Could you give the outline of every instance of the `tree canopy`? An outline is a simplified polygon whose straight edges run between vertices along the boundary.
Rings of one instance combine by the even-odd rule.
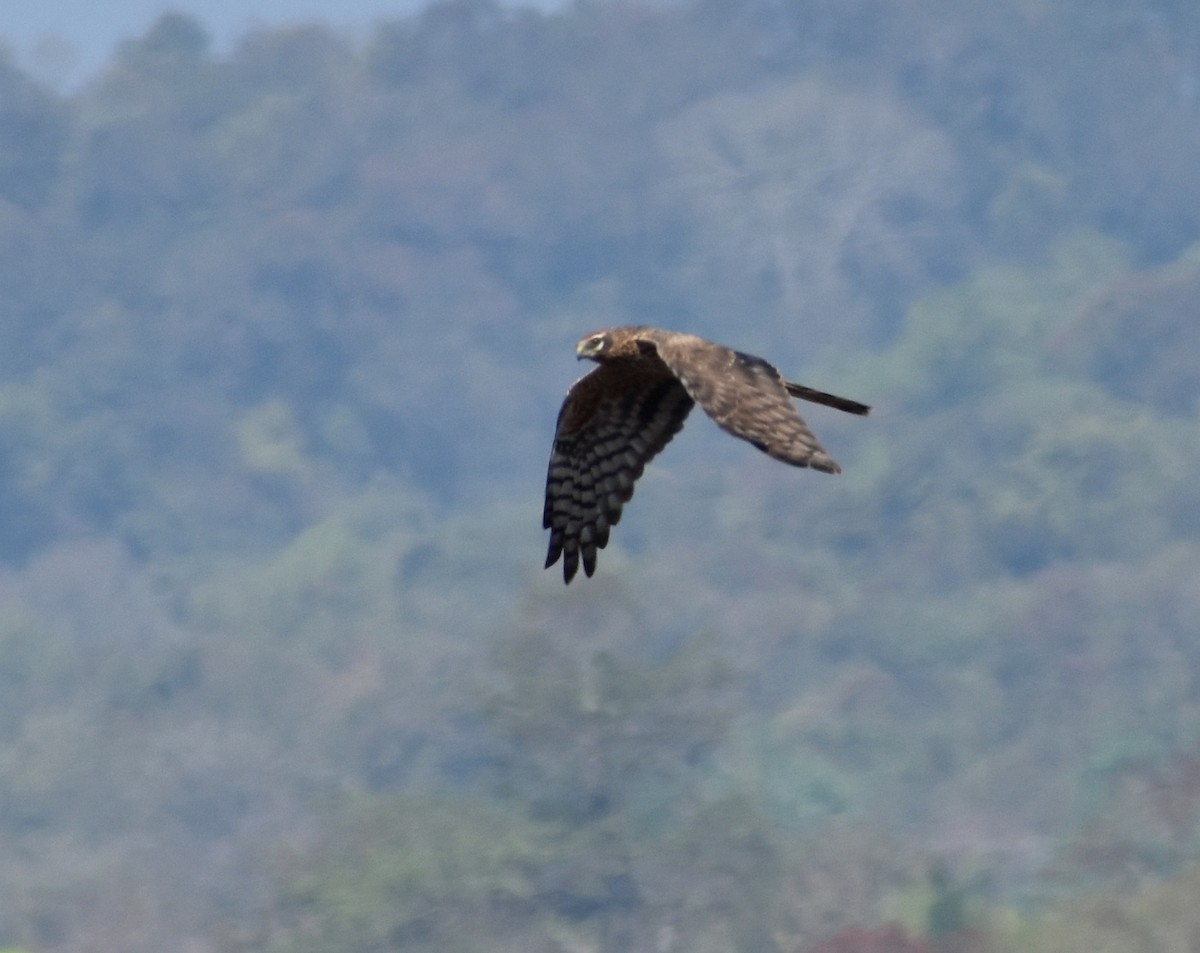
[[[1083,2],[581,2],[543,12],[479,0],[445,0],[355,40],[319,24],[255,30],[218,53],[199,21],[164,15],[77,92],[57,93],[0,59],[0,946],[43,951],[558,951],[1073,950],[1192,935],[1200,833],[1200,514],[1196,287],[1200,286],[1200,6],[1180,0]],[[623,322],[675,326],[766,356],[792,377],[875,405],[867,421],[805,411],[846,470],[836,478],[782,468],[696,419],[648,471],[597,576],[567,589],[542,569],[541,493],[554,419],[582,332]]]

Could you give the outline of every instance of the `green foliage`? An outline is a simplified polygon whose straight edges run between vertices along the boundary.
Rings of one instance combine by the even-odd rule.
[[[59,97],[0,61],[0,938],[35,949],[520,950],[803,951],[831,937],[879,938],[896,897],[911,899],[907,929],[967,949],[1172,949],[1186,938],[1200,841],[1195,811],[1200,602],[1196,302],[1200,229],[1194,3],[1064,2],[1037,11],[989,2],[576,4],[547,12],[457,0],[378,26],[362,44],[321,25],[256,30],[225,54],[189,16],[165,15],[82,90]],[[779,468],[697,418],[646,475],[595,576],[570,587],[541,572],[540,489],[556,404],[575,371],[567,347],[587,327],[626,320],[685,327],[766,355],[792,376],[875,404],[867,421],[804,410],[846,470],[836,479]],[[924,883],[939,860],[982,875],[964,916],[957,882]]]
[[[31,211],[43,207],[53,191],[56,180],[61,173],[64,150],[71,125],[71,117],[67,107],[14,68],[7,58],[0,64],[0,144],[0,193],[6,202]],[[10,212],[4,217],[21,219]]]
[[[731,672],[697,640],[663,661],[620,659],[607,650],[580,659],[577,648],[564,645],[545,628],[518,635],[500,656],[499,667],[509,684],[490,703],[491,721],[503,744],[500,756],[502,790],[528,800],[540,816],[585,820],[620,815],[626,823],[660,825],[679,813],[679,799],[688,797],[688,782],[727,729]]]
[[[493,804],[459,798],[424,798],[393,796],[352,800],[339,808],[316,851],[297,857],[279,908],[283,926],[273,936],[269,949],[290,951],[418,949],[467,950],[510,948],[493,930],[507,910],[528,905],[536,892],[531,873],[546,854],[545,836],[535,826]]]
[[[1021,950],[1030,953],[1079,953],[1095,951],[1103,953],[1132,950],[1181,950],[1189,948],[1200,926],[1195,901],[1196,892],[1200,885],[1200,874],[1192,871],[1169,883],[1149,883],[1131,891],[1096,896],[1064,904],[1045,917],[1032,919],[1011,930],[1011,934],[994,947],[1003,953]]]

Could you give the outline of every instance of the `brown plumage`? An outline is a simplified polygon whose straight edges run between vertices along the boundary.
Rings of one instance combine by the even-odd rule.
[[[571,582],[581,563],[587,577],[594,573],[597,551],[605,546],[645,466],[678,433],[695,402],[721,427],[784,463],[836,473],[841,471],[809,429],[789,398],[794,396],[855,414],[868,414],[868,406],[784,380],[776,368],[761,359],[688,334],[641,326],[626,326],[590,333],[577,344],[577,357],[591,359],[600,365],[571,386],[559,413],[547,477],[543,524],[551,533],[546,568],[562,557],[565,582]]]

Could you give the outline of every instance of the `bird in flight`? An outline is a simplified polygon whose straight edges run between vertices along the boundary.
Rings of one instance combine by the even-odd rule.
[[[587,577],[594,573],[598,549],[604,548],[646,464],[673,438],[696,402],[722,428],[784,463],[839,474],[840,469],[811,431],[789,398],[796,397],[858,415],[867,415],[869,406],[785,380],[776,368],[764,360],[685,333],[643,326],[625,326],[592,332],[580,340],[575,353],[600,365],[571,385],[559,412],[548,469],[543,524],[550,533],[547,569],[562,558],[564,579],[569,584],[581,564]]]

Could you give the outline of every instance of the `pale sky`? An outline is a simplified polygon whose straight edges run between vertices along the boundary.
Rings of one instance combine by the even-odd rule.
[[[359,31],[378,19],[404,15],[424,5],[422,0],[190,0],[0,0],[0,39],[18,63],[40,78],[62,88],[77,85],[106,61],[119,41],[142,34],[161,13],[173,10],[193,15],[210,31],[218,50],[228,49],[234,40],[248,29],[257,26],[320,21]],[[522,5],[548,7],[553,0],[525,0]]]

